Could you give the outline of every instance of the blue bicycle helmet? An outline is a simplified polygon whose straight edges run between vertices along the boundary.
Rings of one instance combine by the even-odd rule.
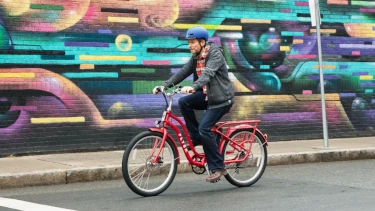
[[[206,43],[208,40],[208,31],[204,28],[199,26],[195,26],[191,28],[186,32],[186,39],[205,39]]]

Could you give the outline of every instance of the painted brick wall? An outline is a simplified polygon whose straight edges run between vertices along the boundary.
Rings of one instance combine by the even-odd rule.
[[[32,0],[0,1],[0,156],[40,153],[121,149],[138,133],[154,126],[154,121],[160,118],[165,106],[163,96],[150,94],[153,87],[160,84],[183,66],[191,56],[183,36],[187,29],[198,24],[209,29],[210,40],[223,48],[236,94],[236,103],[230,114],[225,116],[224,120],[261,119],[260,129],[269,135],[270,141],[300,140],[322,138],[322,123],[316,31],[311,25],[307,0],[275,0],[271,1],[255,0],[156,0],[150,1],[84,0],[80,1]],[[321,0],[323,64],[329,138],[365,136],[375,136],[375,79],[375,3],[371,1],[341,0]],[[182,85],[192,84],[192,77],[188,77]],[[180,116],[175,103],[173,109]]]

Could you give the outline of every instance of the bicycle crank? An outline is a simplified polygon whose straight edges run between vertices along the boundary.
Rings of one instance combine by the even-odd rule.
[[[200,175],[200,174],[204,174],[206,171],[207,170],[203,167],[199,167],[195,165],[191,165],[192,171],[197,174]],[[191,158],[196,161],[200,161],[203,159],[201,158],[197,158],[195,155]]]

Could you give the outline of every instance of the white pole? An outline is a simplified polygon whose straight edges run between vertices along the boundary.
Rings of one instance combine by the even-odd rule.
[[[323,71],[322,64],[322,55],[321,42],[320,25],[321,21],[320,20],[320,13],[319,0],[315,0],[315,11],[316,25],[316,29],[318,45],[319,68],[320,70],[320,84],[321,94],[322,114],[323,126],[324,144],[324,148],[328,148],[329,147],[328,142],[328,131],[327,127],[326,110],[325,98],[324,81]]]

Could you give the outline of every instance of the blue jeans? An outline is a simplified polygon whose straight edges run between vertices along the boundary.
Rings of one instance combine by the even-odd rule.
[[[201,143],[205,154],[209,170],[213,172],[224,169],[225,167],[224,163],[223,158],[220,154],[216,140],[215,136],[211,130],[214,125],[222,118],[222,116],[228,112],[232,106],[232,104],[227,106],[221,107],[219,108],[207,109],[208,104],[205,100],[206,95],[202,91],[198,91],[193,94],[185,96],[179,99],[179,107],[182,114],[185,120],[186,126],[189,132],[189,134],[195,145]],[[198,124],[194,110],[206,110],[200,122]]]

